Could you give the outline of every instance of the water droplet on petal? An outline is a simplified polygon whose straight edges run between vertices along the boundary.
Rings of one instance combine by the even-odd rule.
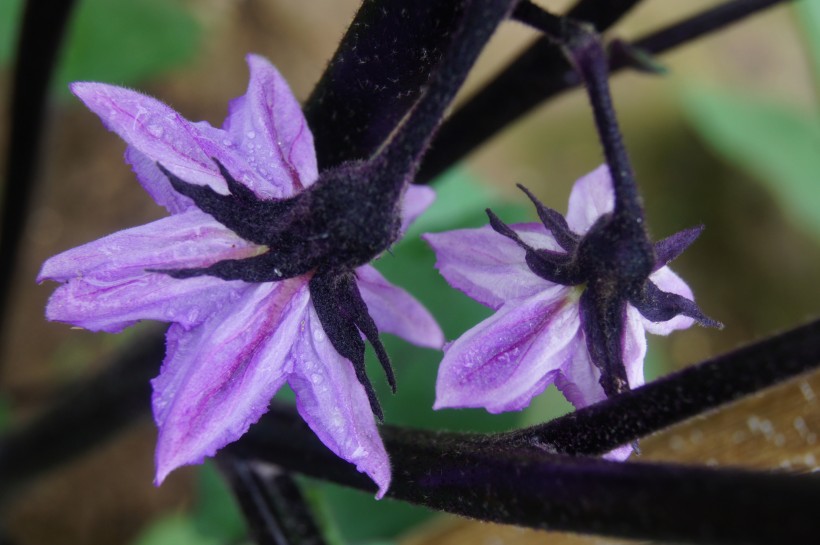
[[[315,373],[311,375],[311,380],[314,384],[318,384],[322,382],[324,380],[323,379],[322,375],[318,373]]]
[[[256,133],[253,131],[248,131],[246,134],[247,138],[249,139],[253,139],[256,137]]]
[[[222,142],[225,146],[229,147],[233,146],[233,142],[229,139],[224,139]]]
[[[163,135],[164,131],[163,127],[158,125],[149,125],[147,129],[149,133],[153,136],[157,138],[161,137]]]
[[[317,342],[322,342],[326,339],[324,332],[320,329],[314,329],[312,333],[314,341]]]

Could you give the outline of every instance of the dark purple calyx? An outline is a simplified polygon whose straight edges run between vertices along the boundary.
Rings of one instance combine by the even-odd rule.
[[[372,162],[351,162],[325,171],[314,184],[291,198],[262,200],[247,187],[237,181],[215,158],[231,194],[221,195],[209,187],[187,183],[160,166],[177,192],[192,199],[199,208],[246,240],[268,247],[268,251],[260,255],[244,259],[219,261],[212,266],[160,271],[176,278],[187,278],[204,275],[216,276],[225,280],[239,280],[256,283],[282,280],[314,271],[349,270],[370,261],[388,248],[398,238],[400,223],[398,203],[401,185],[380,183],[374,179],[380,169]]]
[[[626,305],[631,304],[646,318],[655,322],[667,321],[679,315],[691,317],[704,326],[721,327],[720,323],[705,316],[693,301],[676,294],[661,291],[649,278],[651,274],[682,253],[700,234],[702,227],[684,230],[653,245],[649,241],[642,223],[623,214],[613,213],[605,214],[583,235],[572,232],[561,214],[545,206],[524,187],[519,186],[532,201],[545,228],[549,230],[564,252],[533,248],[491,211],[487,210],[492,228],[524,249],[527,266],[534,274],[552,283],[570,286],[584,285],[585,289],[580,301],[582,323],[592,361],[601,369],[601,383],[607,395],[611,396],[629,389],[622,357],[622,345],[626,316]]]

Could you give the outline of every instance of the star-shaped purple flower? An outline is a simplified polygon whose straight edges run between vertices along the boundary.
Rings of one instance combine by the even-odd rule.
[[[575,264],[584,237],[602,217],[613,211],[614,197],[608,168],[604,165],[577,181],[571,193],[566,219],[535,201],[544,224],[536,223],[505,226],[491,214],[492,226],[423,235],[437,254],[437,267],[450,284],[498,312],[446,346],[437,381],[435,409],[482,407],[493,413],[523,409],[550,384],[554,383],[575,406],[581,408],[608,397],[601,382],[601,369],[590,357],[588,333],[591,319],[585,318],[582,300],[594,281]],[[697,236],[701,229],[692,229],[660,242],[654,249],[659,261],[638,296],[632,297],[625,306],[621,343],[622,359],[628,384],[633,388],[644,384],[643,362],[646,351],[645,331],[665,336],[674,330],[689,327],[696,319],[711,324],[694,306],[692,290],[666,264]],[[657,304],[641,299],[644,293],[664,293],[675,300],[668,313],[657,320]],[[627,447],[618,451],[620,457],[628,455],[631,449]]]
[[[71,90],[129,145],[125,156],[146,191],[172,215],[146,225],[128,229],[57,255],[45,262],[37,279],[63,282],[49,300],[46,317],[96,331],[117,332],[142,319],[172,322],[167,334],[167,353],[159,376],[153,380],[153,410],[159,433],[156,455],[157,484],[180,465],[197,463],[239,437],[267,410],[271,398],[286,381],[295,392],[298,411],[326,446],[375,480],[382,496],[390,484],[391,468],[371,410],[373,402],[352,362],[340,354],[323,321],[336,300],[326,294],[346,293],[357,308],[333,326],[352,328],[354,349],[364,349],[357,327],[371,337],[377,327],[423,347],[440,348],[444,336],[430,314],[410,294],[391,284],[368,264],[344,270],[337,276],[326,274],[334,282],[330,289],[314,280],[323,273],[299,270],[290,274],[260,260],[274,253],[271,246],[244,238],[205,211],[208,197],[232,199],[249,210],[241,219],[248,232],[271,225],[276,218],[252,216],[254,211],[299,195],[316,182],[318,175],[312,135],[295,98],[277,70],[260,56],[249,56],[250,83],[246,94],[232,101],[223,128],[188,121],[160,101],[127,89],[99,83],[74,83]],[[404,226],[428,206],[435,196],[429,188],[412,187],[403,194]],[[264,269],[264,280],[235,279],[235,265],[254,264],[253,275]],[[227,264],[230,271],[218,274],[211,272]]]

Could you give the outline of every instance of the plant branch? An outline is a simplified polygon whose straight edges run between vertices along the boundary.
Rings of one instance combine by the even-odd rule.
[[[540,104],[565,91],[579,86],[582,82],[560,51],[546,38],[540,38],[495,78],[451,116],[440,128],[429,153],[425,156],[415,183],[428,183],[498,132]],[[650,54],[659,54],[743,19],[760,11],[781,3],[786,0],[734,0],[667,27],[631,43],[632,47]],[[610,65],[610,74],[628,66],[622,57]],[[599,33],[609,25],[596,25]],[[567,16],[588,20],[574,15],[571,10]]]
[[[25,5],[17,48],[17,59],[12,82],[10,114],[10,126],[0,228],[0,296],[0,335],[6,330],[4,324],[7,319],[9,297],[26,219],[36,183],[36,171],[39,147],[45,114],[45,104],[60,45],[75,5],[75,0],[29,0]]]
[[[656,464],[621,463],[544,453],[484,442],[479,436],[385,427],[381,433],[393,465],[393,480],[387,496],[424,506],[482,520],[545,529],[591,533],[643,539],[722,543],[808,543],[817,536],[816,502],[820,501],[820,479],[814,477]],[[334,456],[314,435],[293,409],[276,406],[238,442],[228,447],[230,452],[250,459],[286,466],[314,477],[373,492],[376,487],[352,465]]]
[[[587,455],[603,454],[617,447],[754,393],[820,366],[820,319],[800,327],[755,343],[669,375],[638,388],[540,425],[498,436],[497,441],[547,448],[556,452]]]

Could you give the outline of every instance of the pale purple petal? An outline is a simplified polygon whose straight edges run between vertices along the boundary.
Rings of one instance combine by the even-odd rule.
[[[521,409],[527,406],[533,396],[539,393],[554,380],[555,375],[575,350],[575,341],[580,324],[577,305],[569,300],[569,289],[557,286],[525,299],[510,301],[489,318],[477,325],[445,348],[445,355],[440,365],[436,388],[435,409],[448,408],[483,407],[494,413]]]
[[[238,259],[258,254],[263,248],[244,240],[208,215],[198,210],[191,210],[180,214],[171,216],[140,226],[123,230],[56,255],[45,262],[38,276],[38,282],[45,280],[63,281],[82,276],[92,276],[104,280],[113,280],[142,273],[146,268],[168,269],[206,266],[222,259]]]
[[[214,277],[205,276],[181,280],[156,272],[145,272],[147,268],[169,269],[208,265],[221,259],[238,258],[254,255],[260,251],[202,212],[193,210],[137,227],[122,231],[54,256],[44,263],[37,281],[52,280],[66,282],[51,295],[46,311],[48,320],[70,323],[94,331],[117,332],[139,320],[147,319],[180,323],[185,328],[196,326],[210,314],[237,298],[248,285],[239,281],[228,282]]]
[[[185,329],[197,326],[211,314],[236,300],[249,285],[239,281],[227,282],[218,278],[205,276],[182,280],[173,279],[169,275],[150,273],[111,282],[100,281],[92,277],[72,279],[55,290],[47,304],[46,317],[51,321],[68,323],[88,330],[116,333],[141,320],[153,320],[176,323]]]
[[[142,186],[155,202],[173,214],[177,214],[194,207],[193,201],[177,192],[173,189],[168,178],[158,167],[156,161],[149,158],[132,146],[127,146],[124,157]]]
[[[608,166],[604,164],[576,181],[570,194],[568,212],[566,217],[568,225],[572,231],[578,234],[586,233],[599,217],[612,211],[614,207],[614,192]]]
[[[155,419],[160,430],[156,450],[156,481],[159,485],[171,471],[182,465],[201,463],[206,456],[213,456],[219,448],[238,439],[267,411],[270,400],[284,382],[292,364],[287,355],[304,319],[309,299],[307,284],[303,276],[282,282],[260,284],[249,288],[238,302],[215,314],[195,330],[187,331],[172,325],[167,334],[167,354],[159,376],[152,381],[154,392],[152,400]]]
[[[627,305],[626,314],[626,319],[624,325],[623,350],[623,359],[630,387],[634,389],[644,384],[644,362],[647,350],[646,336],[643,324],[645,320],[641,315],[638,310],[630,305]]]
[[[430,244],[437,256],[436,266],[449,284],[485,305],[497,309],[508,300],[531,296],[553,285],[534,274],[525,263],[525,251],[509,239],[493,231],[491,227],[486,226],[476,229],[467,229],[436,233],[427,233],[421,237]],[[551,235],[539,224],[519,224],[512,226],[526,242],[537,248],[556,249],[557,245]]]
[[[435,191],[431,187],[410,184],[402,197],[401,208],[401,216],[402,222],[401,231],[405,232],[409,227],[434,201],[436,197]]]
[[[673,293],[691,300],[695,299],[692,291],[682,278],[675,273],[668,267],[663,267],[648,277],[661,291]],[[653,322],[641,316],[641,318],[644,328],[650,333],[660,335],[669,335],[673,330],[685,329],[693,325],[694,321],[691,317],[679,315],[667,321],[663,322]]]
[[[231,101],[229,105],[229,115],[223,127],[234,144],[255,168],[259,175],[267,180],[270,187],[262,190],[260,196],[267,197],[288,197],[313,183],[318,176],[317,166],[312,134],[300,108],[287,83],[276,69],[263,57],[256,55],[247,55],[250,72],[250,79],[246,94]]]
[[[433,317],[422,304],[406,291],[390,283],[372,266],[366,265],[356,269],[359,290],[370,314],[380,331],[393,334],[419,346],[440,349],[444,343],[443,333]]]
[[[219,160],[228,170],[234,178],[248,186],[261,197],[274,196],[269,194],[270,183],[259,175],[255,169],[235,147],[236,143],[232,141],[224,131],[212,127],[206,123],[191,123],[169,107],[157,100],[128,89],[100,83],[78,82],[71,85],[71,90],[93,111],[97,114],[108,128],[116,133],[129,145],[145,156],[148,161],[158,162],[181,179],[190,183],[209,186],[221,194],[228,194],[227,185],[212,158]],[[161,197],[159,203],[174,212],[186,205],[184,200],[168,199],[168,181],[150,173],[144,174],[144,165],[140,162],[139,174],[141,183],[147,186],[149,194]],[[132,154],[130,160],[136,159]]]
[[[389,460],[377,428],[366,393],[356,377],[351,363],[338,354],[325,334],[312,304],[308,308],[290,356],[292,360],[293,372],[288,378],[288,382],[296,394],[297,409],[303,418],[324,444],[338,456],[354,464],[359,471],[367,474],[379,487],[378,498],[383,496],[390,484],[391,474]]]
[[[555,382],[556,386],[576,408],[582,408],[607,399],[600,382],[600,370],[591,363],[583,332],[579,330],[575,343],[576,349],[573,353],[572,357],[562,368],[556,377]],[[622,461],[627,459],[633,451],[631,445],[624,445],[604,454],[603,458],[615,461]]]

